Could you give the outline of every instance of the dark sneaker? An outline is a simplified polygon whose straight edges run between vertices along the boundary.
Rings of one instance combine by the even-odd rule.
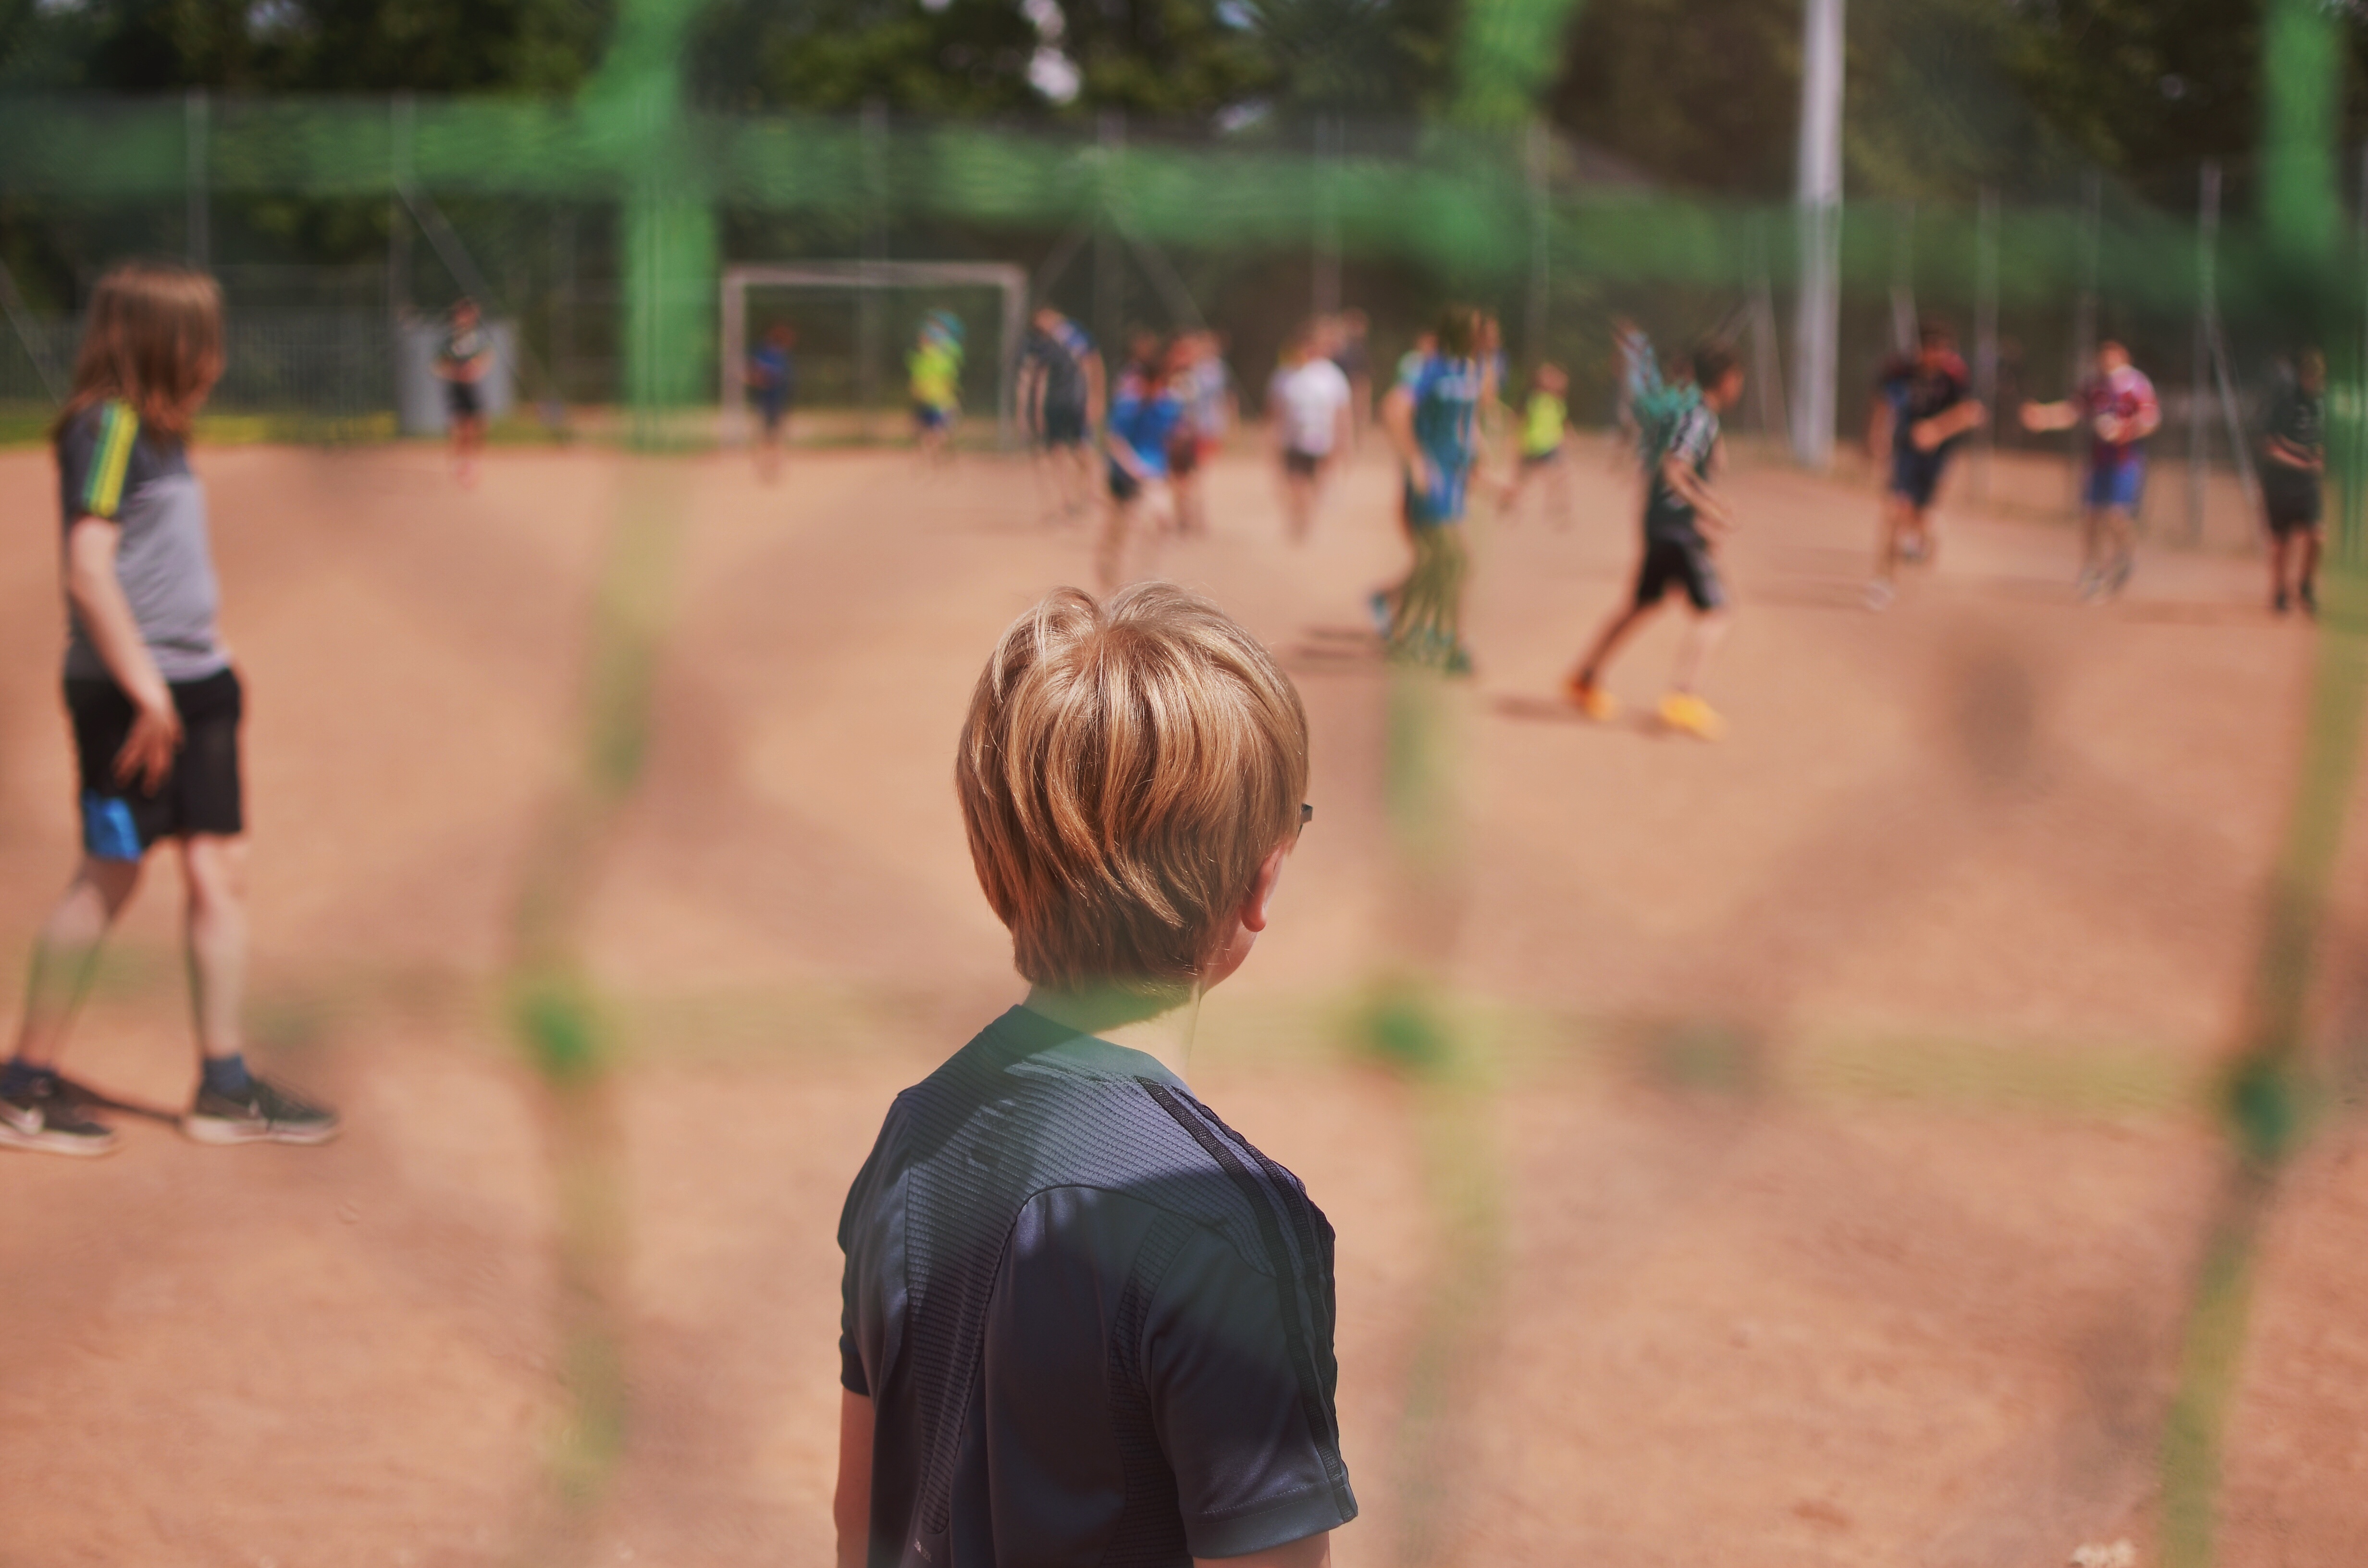
[[[2274,593],[2271,603],[2272,613],[2278,616],[2284,616],[2289,613],[2290,606],[2289,596],[2283,588],[2280,588]]]
[[[2305,613],[2314,619],[2317,618],[2319,608],[2314,582],[2306,579],[2299,586],[2299,602]]]
[[[181,1119],[184,1134],[199,1142],[221,1145],[259,1142],[315,1145],[336,1137],[339,1121],[334,1111],[305,1102],[256,1074],[245,1096],[234,1097],[200,1088],[189,1112]]]
[[[71,1155],[100,1155],[113,1151],[119,1137],[113,1130],[84,1113],[58,1078],[48,1077],[0,1099],[0,1145]]]

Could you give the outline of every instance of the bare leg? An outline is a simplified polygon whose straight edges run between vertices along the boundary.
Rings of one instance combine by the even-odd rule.
[[[1293,545],[1304,543],[1311,530],[1315,499],[1315,482],[1312,477],[1286,472],[1284,483],[1288,537]]]
[[[1707,664],[1731,623],[1730,613],[1723,608],[1696,614],[1681,644],[1674,674],[1674,688],[1680,693],[1695,694]]]
[[[54,1065],[74,1017],[86,994],[104,938],[135,891],[141,872],[139,861],[85,859],[37,937],[16,1055],[37,1067]]]
[[[1098,543],[1095,562],[1098,587],[1105,595],[1114,592],[1121,584],[1127,533],[1131,520],[1132,504],[1113,497],[1108,503],[1102,536]]]
[[[1577,676],[1581,683],[1591,686],[1599,682],[1603,668],[1621,646],[1637,628],[1658,609],[1659,603],[1641,604],[1632,601],[1618,610],[1603,628],[1577,668]]]
[[[228,1057],[243,1049],[242,1021],[247,965],[248,929],[245,902],[246,846],[244,837],[192,834],[180,840],[188,891],[187,922],[188,957],[196,1031],[201,1054],[211,1058]]]

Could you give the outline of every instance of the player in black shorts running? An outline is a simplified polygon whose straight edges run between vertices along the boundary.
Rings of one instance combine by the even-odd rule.
[[[1970,378],[1948,327],[1929,320],[1920,326],[1918,352],[1888,362],[1878,383],[1868,434],[1868,456],[1876,465],[1888,467],[1875,574],[1865,595],[1870,608],[1887,608],[1894,597],[1899,564],[1929,561],[1936,550],[1930,514],[1946,463],[1964,435],[1987,421],[1987,409],[1970,396]]]
[[[1697,348],[1691,358],[1699,399],[1687,401],[1662,429],[1645,432],[1651,451],[1644,524],[1645,549],[1632,600],[1613,615],[1565,686],[1565,695],[1588,716],[1601,722],[1616,715],[1619,706],[1600,683],[1605,665],[1634,631],[1656,611],[1672,590],[1682,589],[1694,611],[1694,622],[1682,647],[1673,684],[1658,710],[1666,725],[1709,741],[1723,733],[1723,720],[1699,697],[1697,688],[1710,654],[1724,632],[1731,611],[1713,558],[1711,536],[1733,531],[1731,513],[1707,484],[1719,438],[1718,415],[1739,399],[1744,380],[1742,368],[1724,345]]]
[[[105,1153],[117,1135],[89,1112],[105,1102],[60,1075],[55,1064],[107,935],[136,889],[146,851],[167,839],[178,849],[187,893],[188,958],[202,1076],[182,1130],[199,1142],[319,1142],[335,1134],[337,1119],[248,1070],[241,1039],[246,952],[244,818],[239,753],[243,689],[219,633],[204,492],[187,461],[188,428],[222,370],[221,297],[211,278],[173,266],[135,264],[108,273],[93,296],[71,393],[54,432],[64,528],[64,578],[71,622],[63,680],[79,766],[82,863],[38,936],[16,1052],[0,1069],[0,1145],[68,1154]]]
[[[2262,445],[2261,488],[2271,544],[2271,608],[2283,616],[2296,598],[2306,614],[2317,615],[2316,577],[2324,540],[2322,492],[2325,466],[2325,362],[2322,355],[2314,348],[2300,355],[2273,394],[2266,417]]]

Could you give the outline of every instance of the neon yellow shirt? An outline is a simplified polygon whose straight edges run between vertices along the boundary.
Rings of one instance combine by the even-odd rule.
[[[939,341],[917,346],[907,358],[911,397],[916,403],[938,409],[949,409],[957,405],[962,357],[959,349]]]
[[[1525,409],[1520,449],[1526,456],[1542,456],[1553,451],[1561,444],[1567,421],[1566,403],[1562,397],[1541,391],[1531,393]]]

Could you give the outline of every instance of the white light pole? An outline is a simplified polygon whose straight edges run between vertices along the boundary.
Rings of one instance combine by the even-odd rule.
[[[1801,259],[1796,316],[1792,443],[1797,462],[1820,470],[1830,462],[1836,417],[1842,177],[1841,128],[1844,84],[1844,0],[1805,0],[1802,104],[1799,136],[1797,210]]]

